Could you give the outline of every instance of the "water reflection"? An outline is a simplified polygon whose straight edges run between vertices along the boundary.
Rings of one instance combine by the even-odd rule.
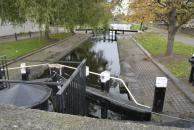
[[[117,42],[107,41],[104,42],[103,40],[91,40],[83,44],[74,50],[62,59],[60,60],[71,61],[82,61],[85,57],[87,60],[87,66],[89,66],[90,70],[91,71],[95,72],[100,73],[105,70],[107,70],[111,72],[111,75],[115,76],[119,76],[120,74],[120,68],[119,59]],[[90,75],[87,80],[87,84],[90,86],[97,88],[97,86],[100,87],[100,83],[99,78],[98,76]],[[71,72],[69,71],[71,70],[66,70],[66,72]],[[68,74],[70,75],[72,73]]]

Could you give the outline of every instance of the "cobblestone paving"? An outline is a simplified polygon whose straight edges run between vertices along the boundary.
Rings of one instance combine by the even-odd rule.
[[[119,42],[120,58],[122,71],[121,69],[122,74],[127,82],[129,82],[129,88],[132,92],[137,100],[142,103],[147,105],[152,106],[154,93],[155,79],[156,77],[161,76],[161,77],[165,76],[164,73],[157,68],[151,61],[134,42],[129,36],[127,39],[120,39]],[[164,108],[164,113],[170,115],[182,117],[187,118],[185,117],[193,118],[194,116],[194,104],[192,104],[188,98],[173,84],[171,80],[168,80],[168,88],[167,86]]]

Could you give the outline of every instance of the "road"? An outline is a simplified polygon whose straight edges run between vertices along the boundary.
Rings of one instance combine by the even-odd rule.
[[[194,46],[194,38],[193,38],[189,36],[186,35],[188,34],[177,33],[175,37],[175,40],[179,42],[181,42],[188,45]],[[167,30],[156,28],[152,28],[152,31],[160,34],[167,38],[168,37],[168,33]]]

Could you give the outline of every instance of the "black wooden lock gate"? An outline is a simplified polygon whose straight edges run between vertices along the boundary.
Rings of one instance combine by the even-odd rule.
[[[85,99],[86,95],[86,60],[83,60],[67,81],[65,81],[65,82],[61,89],[57,92],[56,97],[56,111],[60,113],[64,113],[76,115],[83,115],[83,117],[86,113],[85,114],[86,107],[85,103],[86,103]]]

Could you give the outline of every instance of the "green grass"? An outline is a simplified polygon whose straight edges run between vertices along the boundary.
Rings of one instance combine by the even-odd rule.
[[[140,30],[140,25],[138,24],[134,24],[131,26],[131,30]]]
[[[0,56],[5,55],[6,55],[8,59],[12,60],[25,55],[33,51],[41,48],[50,44],[52,43],[46,40],[42,40],[37,38],[38,39],[30,39],[17,41],[2,43],[0,43]],[[61,33],[59,34],[52,34],[50,37],[51,39],[58,40],[64,39],[73,34],[67,33]]]
[[[137,41],[140,43],[149,51],[155,56],[161,55],[165,54],[166,50],[167,42],[166,38],[165,38],[162,36],[158,34],[152,33],[145,33],[141,35],[138,35],[137,37]],[[186,45],[180,42],[177,42],[175,41],[173,50],[174,54],[186,56],[191,56],[194,52],[194,47],[190,46],[191,45]]]
[[[180,61],[179,63],[173,62],[169,62],[171,63],[166,64],[166,67],[177,77],[181,79],[189,80],[188,79],[188,78],[190,71],[190,66],[191,66],[188,62],[188,60],[184,60],[186,61]]]
[[[189,45],[186,45],[180,42],[176,42],[175,40],[173,51],[174,53],[174,57],[170,58],[165,58],[164,55],[166,51],[167,41],[164,37],[158,34],[154,33],[143,33],[145,34],[141,34],[136,37],[137,41],[146,49],[155,57],[157,57],[160,61],[163,64],[176,76],[179,78],[183,79],[187,79],[189,74],[190,68],[190,64],[188,63],[188,59],[191,57],[194,52],[194,47]],[[161,58],[158,58],[159,56]]]
[[[129,29],[137,31],[140,30],[140,24],[132,24],[131,28]],[[145,26],[144,25],[142,29],[143,31],[148,29],[149,28]]]
[[[55,33],[57,34],[52,34],[49,36],[51,39],[60,40],[64,39],[72,35],[71,33]]]
[[[0,56],[2,55],[6,55],[8,59],[15,59],[24,55],[32,51],[45,46],[49,44],[44,40],[36,39],[27,39],[29,40],[25,40],[10,42],[4,43],[0,43]]]

